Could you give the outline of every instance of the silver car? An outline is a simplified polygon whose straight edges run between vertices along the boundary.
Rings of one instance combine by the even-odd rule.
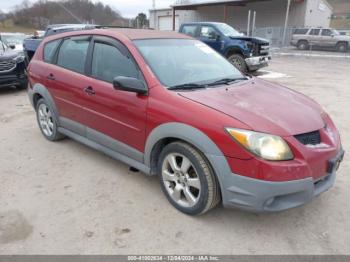
[[[334,48],[340,52],[344,52],[348,51],[350,44],[350,36],[342,35],[336,30],[329,28],[303,28],[299,29],[296,29],[293,34],[291,44],[296,47],[300,50],[304,50],[308,49],[312,46],[317,47],[330,48]]]

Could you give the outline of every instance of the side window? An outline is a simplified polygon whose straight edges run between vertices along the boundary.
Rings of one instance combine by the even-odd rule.
[[[294,35],[295,34],[305,35],[308,31],[308,29],[297,29],[294,31]]]
[[[321,36],[331,36],[332,35],[332,31],[329,29],[323,29],[321,34],[323,35]]]
[[[57,60],[57,65],[61,66],[67,69],[80,73],[84,73],[85,63],[89,44],[90,40],[87,38],[76,37],[78,38],[72,38],[64,40],[60,48]]]
[[[182,30],[182,34],[183,33],[190,36],[195,37],[196,35],[197,30],[197,26],[195,25],[185,25],[187,26],[183,26]]]
[[[210,39],[212,39],[216,35],[218,34],[214,28],[210,26],[202,26],[201,29],[200,36],[203,37]]]
[[[44,61],[48,63],[51,63],[56,50],[61,40],[61,39],[57,40],[56,40],[46,43],[44,47]]]
[[[120,52],[119,49],[114,46],[110,45],[106,43],[95,42],[94,47],[92,62],[92,76],[103,81],[112,82],[114,78],[118,76],[122,76],[138,78],[139,75],[138,70],[134,63],[131,59]]]
[[[319,35],[320,29],[312,29],[309,34],[312,35]]]

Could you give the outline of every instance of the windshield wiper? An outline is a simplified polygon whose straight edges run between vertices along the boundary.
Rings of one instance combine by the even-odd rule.
[[[206,88],[207,86],[205,85],[193,83],[184,83],[186,84],[177,85],[169,87],[168,90],[191,90],[195,89]]]
[[[234,82],[246,80],[248,79],[244,77],[245,78],[225,78],[215,81],[206,85],[210,86],[221,85],[225,84],[228,85]]]

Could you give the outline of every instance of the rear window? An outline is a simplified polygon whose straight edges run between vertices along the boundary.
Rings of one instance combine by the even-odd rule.
[[[45,44],[44,49],[44,61],[50,63],[52,62],[55,52],[61,40],[54,40],[56,41],[49,42]]]
[[[182,33],[183,33],[190,36],[195,37],[197,32],[197,26],[195,25],[187,25],[183,26],[181,34]]]
[[[294,34],[298,34],[303,35],[307,33],[309,29],[296,29],[294,32]]]
[[[313,29],[310,31],[310,35],[319,35],[320,29]]]
[[[80,73],[84,73],[85,63],[90,39],[85,37],[84,38],[79,37],[75,38],[65,39],[61,46],[58,56],[57,61],[57,65],[61,66],[67,69]]]

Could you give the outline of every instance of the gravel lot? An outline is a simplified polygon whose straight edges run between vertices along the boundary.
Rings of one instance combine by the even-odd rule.
[[[335,186],[329,191],[303,207],[280,213],[258,215],[237,210],[226,210],[219,206],[204,216],[190,217],[176,211],[167,201],[161,191],[156,177],[147,177],[143,174],[130,172],[127,166],[69,139],[56,143],[45,141],[37,126],[34,112],[29,103],[26,92],[8,89],[0,91],[0,254],[204,254],[350,254],[350,189],[350,167],[347,155],[340,169]],[[341,133],[345,150],[350,153],[350,59],[346,58],[299,57],[279,56],[273,59],[270,67],[261,73],[264,77],[288,86],[313,98],[321,104],[333,118]]]

